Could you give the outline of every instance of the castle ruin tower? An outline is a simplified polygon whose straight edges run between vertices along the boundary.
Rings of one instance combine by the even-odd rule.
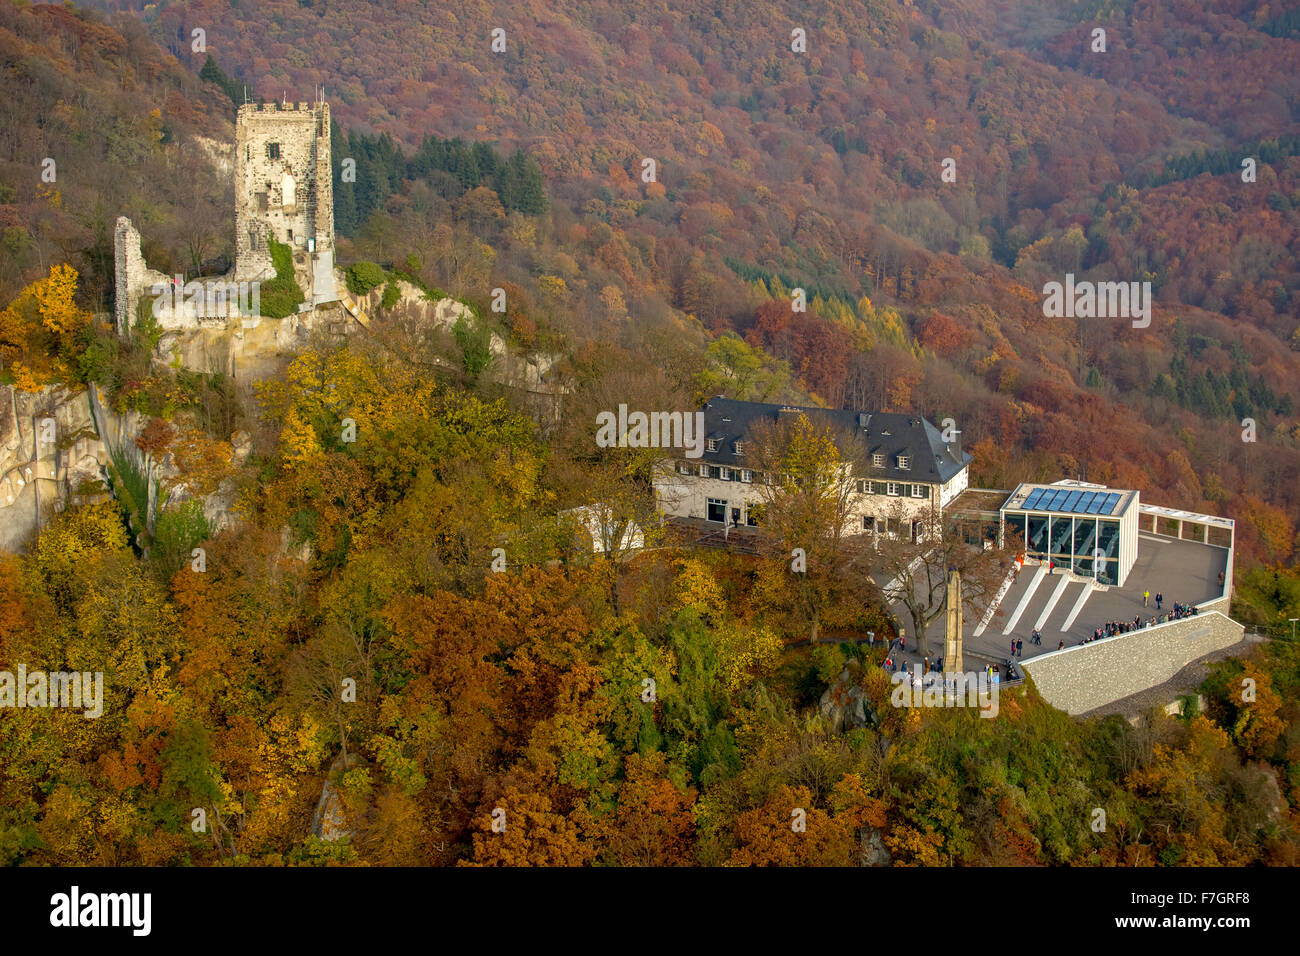
[[[337,300],[334,275],[334,233],[329,106],[323,101],[313,103],[250,103],[239,107],[236,126],[235,186],[236,212],[236,278],[240,281],[267,280],[275,276],[271,253],[271,241],[290,247],[296,278],[313,305]]]

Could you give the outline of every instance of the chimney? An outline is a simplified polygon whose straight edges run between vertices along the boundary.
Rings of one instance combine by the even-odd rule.
[[[859,427],[866,431],[869,427],[871,418],[872,417],[870,413],[858,413],[858,423]]]

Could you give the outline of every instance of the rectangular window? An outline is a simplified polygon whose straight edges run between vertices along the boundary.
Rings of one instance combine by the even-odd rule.
[[[1028,542],[1027,547],[1030,554],[1035,557],[1045,557],[1048,549],[1048,525],[1049,519],[1047,515],[1028,514]]]
[[[883,453],[872,455],[872,463],[874,467],[881,468],[885,467],[885,457]]]
[[[280,148],[280,144],[277,142],[267,143],[266,151],[268,160],[279,160],[281,155]]]
[[[733,448],[734,454],[741,457],[744,453],[743,449],[744,443],[743,441],[737,441],[733,443]]]
[[[906,470],[910,469],[910,459],[908,456],[900,455],[897,460],[898,462],[898,468],[902,470]]]
[[[698,475],[701,477],[709,477],[709,465],[702,463],[698,465]]]
[[[913,498],[923,498],[927,497],[925,490],[925,486],[918,484],[913,484],[911,487],[911,494]]]
[[[1075,566],[1075,573],[1083,575],[1091,574],[1093,569],[1094,553],[1097,549],[1097,519],[1090,517],[1076,517],[1074,521],[1073,542],[1073,554]]]
[[[731,469],[726,467],[721,467],[719,470],[719,476],[723,481],[731,480]]]
[[[1005,540],[1008,547],[1024,547],[1026,527],[1026,516],[1022,513],[1010,513],[1006,514],[1005,533]]]
[[[1104,558],[1113,559],[1118,557],[1119,535],[1119,521],[1114,521],[1103,520],[1098,522],[1098,538],[1097,547],[1102,550]]]
[[[887,494],[891,496],[900,496],[900,484],[893,482],[887,482]]]
[[[867,493],[867,482],[863,480],[858,480],[856,483],[856,490],[858,494],[863,494]]]
[[[711,522],[724,523],[726,516],[727,501],[709,498],[707,501],[707,520]]]
[[[708,439],[706,444],[707,446],[707,451],[712,453],[717,451],[717,439]]]
[[[677,470],[679,474],[686,475],[692,474],[692,468],[688,462],[678,461],[677,466]]]
[[[1072,530],[1072,518],[1067,516],[1057,516],[1050,519],[1049,545],[1050,546],[1049,555],[1054,558],[1058,566],[1070,561],[1071,555],[1070,551]]]
[[[709,476],[714,479],[721,479],[721,468],[718,466],[709,466]]]
[[[864,531],[875,531],[875,516],[864,516],[862,518],[862,526]]]
[[[746,469],[741,469],[741,476],[740,480],[743,482],[750,483],[753,481],[753,471]]]

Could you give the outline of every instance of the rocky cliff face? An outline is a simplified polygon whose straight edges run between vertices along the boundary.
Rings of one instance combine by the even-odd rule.
[[[69,506],[108,497],[107,470],[115,450],[149,479],[148,517],[150,524],[156,515],[159,488],[181,478],[168,458],[157,462],[134,444],[148,420],[137,412],[119,414],[102,401],[96,389],[75,391],[58,385],[31,394],[9,386],[0,388],[0,550],[19,552],[52,515]],[[233,483],[228,481],[216,492],[201,499],[204,513],[213,534],[233,524],[236,519],[231,510],[235,497]],[[237,465],[247,456],[250,442],[245,432],[231,436]],[[167,502],[174,507],[191,497],[180,490],[174,490]]]
[[[95,426],[88,393],[56,385],[31,394],[9,386],[0,387],[0,550],[18,551],[53,513],[63,509],[71,501],[101,496],[107,492],[101,482],[109,456]]]
[[[556,361],[556,356],[541,354],[524,354],[515,349],[498,333],[491,332],[489,348],[493,361],[487,375],[495,382],[524,391],[534,396],[545,397],[557,402],[564,389],[550,380],[549,374]],[[451,298],[431,299],[420,289],[402,280],[397,280],[400,297],[393,309],[402,311],[428,329],[448,331],[461,319],[470,322],[474,321],[473,309],[461,302]],[[382,284],[358,300],[364,311],[371,315],[378,313],[386,284]]]

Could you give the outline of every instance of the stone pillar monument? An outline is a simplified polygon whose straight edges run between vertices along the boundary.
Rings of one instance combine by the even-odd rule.
[[[950,568],[948,573],[946,601],[946,631],[943,662],[945,674],[964,673],[963,658],[961,593],[960,573],[954,568]]]

